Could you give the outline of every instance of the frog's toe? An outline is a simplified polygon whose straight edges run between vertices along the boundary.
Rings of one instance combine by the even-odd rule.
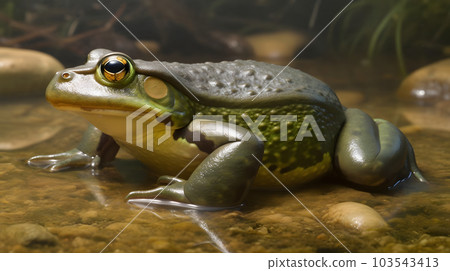
[[[90,159],[89,161],[71,158],[67,158],[69,159],[62,160],[57,162],[50,166],[46,167],[47,170],[51,172],[57,172],[74,168],[81,168],[88,167],[91,163]]]
[[[167,185],[173,183],[182,183],[186,181],[186,180],[179,178],[167,175],[163,175],[158,178],[156,183],[159,185]]]
[[[160,187],[153,189],[149,190],[135,191],[130,192],[125,198],[126,200],[135,199],[147,199],[156,198],[161,192],[164,188],[165,187]]]
[[[47,168],[57,163],[57,161],[62,160],[60,159],[66,155],[60,154],[56,154],[54,155],[40,155],[32,157],[29,159],[28,159],[27,163],[29,166],[43,168]]]
[[[185,197],[184,192],[184,183],[177,182],[170,185],[164,186],[160,186],[154,189],[142,191],[135,191],[131,192],[126,196],[126,200],[135,199],[163,199],[187,203],[191,202]]]

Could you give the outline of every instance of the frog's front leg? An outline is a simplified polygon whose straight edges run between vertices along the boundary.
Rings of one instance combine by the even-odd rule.
[[[416,164],[413,150],[408,140],[401,131],[388,121],[380,119],[373,119],[368,115],[360,110],[356,109],[347,109],[345,112],[346,118],[346,122],[342,129],[337,143],[335,155],[335,165],[347,180],[363,187],[376,188],[383,188],[392,187],[396,184],[408,178],[412,174],[419,182],[426,182],[425,178],[421,174]]]
[[[51,172],[55,172],[69,169],[90,167],[97,168],[102,163],[108,162],[113,160],[119,148],[118,146],[111,137],[104,134],[94,126],[90,125],[84,134],[82,139],[77,147],[68,151],[60,153],[48,155],[40,155],[30,158],[27,162],[30,166],[43,168]]]
[[[246,195],[252,182],[256,175],[260,165],[255,158],[262,159],[264,145],[262,141],[245,128],[232,124],[216,121],[196,118],[186,127],[177,131],[176,136],[186,139],[188,142],[196,144],[201,150],[210,153],[193,172],[187,181],[169,176],[161,176],[159,182],[170,185],[162,186],[152,190],[131,192],[127,197],[128,199],[137,198],[151,198],[155,197],[202,206],[217,207],[232,207],[241,203]]]

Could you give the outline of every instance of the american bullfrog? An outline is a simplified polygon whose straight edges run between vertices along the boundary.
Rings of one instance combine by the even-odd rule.
[[[168,203],[177,202],[191,206],[225,208],[240,205],[251,187],[269,189],[292,188],[320,178],[334,169],[351,183],[367,188],[392,187],[397,183],[412,177],[421,181],[425,181],[416,165],[413,150],[408,140],[393,124],[381,119],[373,119],[358,109],[345,109],[328,86],[315,78],[296,69],[248,60],[214,63],[190,64],[151,62],[132,59],[125,54],[98,48],[90,52],[86,64],[58,72],[45,90],[48,101],[57,108],[77,112],[91,123],[77,148],[59,154],[35,156],[28,161],[29,165],[44,168],[52,172],[75,168],[96,167],[113,160],[120,146],[160,176],[157,182],[160,186],[151,190],[130,192],[128,199],[144,198],[151,199],[157,197]]]

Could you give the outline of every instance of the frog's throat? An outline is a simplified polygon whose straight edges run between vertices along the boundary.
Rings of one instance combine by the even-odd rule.
[[[132,131],[134,135],[136,132],[137,126],[144,127],[141,129],[146,129],[147,125],[154,122],[156,120],[157,125],[152,125],[152,132],[156,135],[160,129],[164,133],[166,124],[162,120],[158,119],[159,115],[154,115],[149,118],[145,116],[145,113],[136,116],[132,119],[130,119],[130,112],[118,110],[95,109],[95,110],[88,111],[80,109],[72,110],[72,111],[84,118],[104,133],[111,136],[116,139],[126,141],[127,139],[127,132]],[[139,122],[140,119],[144,120],[145,117],[145,121]]]

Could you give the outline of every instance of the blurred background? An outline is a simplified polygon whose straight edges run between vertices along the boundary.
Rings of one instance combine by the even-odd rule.
[[[212,0],[130,0],[103,0],[103,4],[113,13],[140,39],[145,46],[163,60],[192,62],[242,58],[255,58],[284,64],[294,56],[348,4],[349,0]],[[396,1],[382,0],[357,0],[352,3],[309,48],[302,53],[302,58],[323,57],[361,58],[370,61],[381,56],[395,58],[400,72],[404,74],[418,66],[450,55],[450,37],[449,33],[450,15],[450,2],[446,0],[400,0]],[[70,1],[66,0],[2,0],[0,4],[0,46],[28,48],[46,52],[56,57],[66,66],[80,64],[80,58],[84,59],[90,50],[103,47],[128,53],[132,57],[152,59],[151,55],[111,16],[99,2],[91,0]]]

